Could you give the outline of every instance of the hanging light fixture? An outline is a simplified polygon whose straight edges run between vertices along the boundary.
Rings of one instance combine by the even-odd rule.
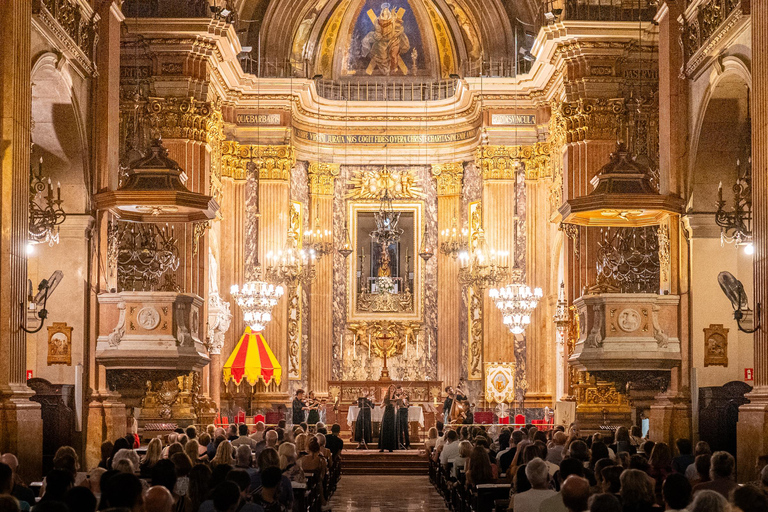
[[[58,226],[66,220],[66,214],[62,208],[61,190],[59,182],[56,188],[56,198],[54,199],[53,189],[51,179],[43,177],[43,158],[40,156],[37,172],[34,171],[34,167],[30,164],[29,205],[29,243],[33,244],[48,243],[50,247],[59,243],[59,230]]]
[[[559,289],[558,301],[557,301],[553,318],[557,330],[561,335],[561,336],[565,334],[570,323],[569,307],[565,295],[565,283],[561,281]]]
[[[308,251],[312,253],[318,258],[320,258],[327,254],[330,254],[333,250],[333,244],[331,240],[332,234],[330,230],[322,230],[320,226],[320,219],[318,209],[316,209],[313,227],[306,231],[304,236],[303,247]]]
[[[425,223],[421,244],[419,250],[419,255],[425,263],[434,255],[433,251],[429,245],[427,240],[428,236],[427,227]]]
[[[342,234],[343,239],[342,246],[337,250],[345,259],[349,257],[353,251],[353,250],[348,227],[348,222],[345,218],[344,230]],[[348,163],[348,152],[347,154],[349,131],[349,116],[348,105],[349,99],[345,98],[345,133],[347,141],[344,146],[344,161],[345,167]]]
[[[506,261],[509,253],[495,251],[488,248],[483,228],[481,226],[476,233],[476,240],[470,250],[461,252],[458,257],[460,264],[458,278],[460,283],[478,290],[498,286],[506,279],[509,273]]]
[[[726,209],[726,202],[723,198],[723,189],[722,182],[719,183],[718,190],[717,211],[715,215],[715,222],[721,229],[721,245],[725,243],[733,243],[738,246],[744,246],[746,254],[753,254],[754,248],[752,241],[752,188],[751,133],[750,97],[747,90],[747,116],[745,132],[742,138],[745,142],[741,152],[744,160],[740,158],[736,160],[737,178],[732,187],[733,195],[733,205],[730,210]]]
[[[404,231],[402,228],[398,228],[401,212],[393,210],[392,199],[389,194],[389,190],[385,189],[381,199],[379,210],[374,213],[374,220],[376,225],[376,229],[370,233],[371,238],[380,245],[387,247],[392,244],[397,243]]]
[[[541,288],[532,289],[528,286],[524,284],[511,284],[500,288],[494,288],[489,291],[489,296],[494,302],[496,306],[502,314],[503,318],[503,322],[513,334],[522,334],[527,326],[531,323],[531,316],[539,301],[543,296],[543,292]],[[515,277],[515,282],[522,282],[522,273],[519,269],[515,269],[512,273]]]
[[[444,239],[440,246],[440,251],[442,254],[450,256],[454,259],[458,258],[460,254],[468,251],[469,242],[468,237],[469,232],[467,228],[458,229],[458,220],[454,212],[451,228],[447,228],[442,231],[441,235]]]
[[[254,184],[255,207],[253,212],[255,225],[254,249],[255,259],[252,269],[248,269],[252,276],[241,288],[237,285],[231,286],[230,293],[238,306],[242,309],[245,323],[249,325],[254,332],[261,332],[272,318],[271,312],[285,292],[283,286],[270,283],[262,279],[262,270],[258,255],[259,251],[260,217],[260,169],[263,164],[260,145],[260,123],[257,122],[257,152],[256,159],[247,163],[247,171],[255,177]]]

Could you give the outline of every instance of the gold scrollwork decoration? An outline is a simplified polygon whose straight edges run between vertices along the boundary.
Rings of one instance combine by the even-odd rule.
[[[340,164],[320,163],[310,163],[308,170],[308,177],[310,194],[315,195],[334,196],[334,185],[335,179],[340,173]]]
[[[518,171],[516,162],[520,162],[523,166],[526,180],[535,180],[552,177],[550,163],[551,155],[550,144],[546,142],[540,142],[533,145],[513,146],[479,146],[476,151],[475,158],[484,180],[514,180]]]
[[[192,252],[193,256],[197,255],[199,251],[199,241],[202,236],[204,236],[205,232],[210,226],[210,221],[200,222],[194,223],[193,232],[193,243]]]
[[[259,178],[265,180],[279,180],[288,181],[296,161],[295,148],[289,145],[242,145],[235,141],[223,141],[222,146],[222,176],[228,177],[238,180],[245,180],[247,175],[246,165],[251,162],[258,166]]]
[[[355,200],[376,200],[382,197],[385,190],[389,192],[389,196],[395,200],[421,198],[425,195],[418,183],[413,171],[406,169],[389,170],[386,166],[377,170],[358,171],[348,180],[351,187],[347,195],[348,199]]]
[[[288,374],[289,380],[301,380],[302,376],[301,367],[301,355],[302,349],[301,345],[302,319],[301,296],[301,286],[290,286],[288,292],[288,320],[287,324],[288,346]]]
[[[469,341],[468,346],[468,380],[482,380],[483,338],[483,304],[482,295],[474,292],[471,287],[467,289],[468,299],[468,308],[469,330],[468,337]]]
[[[385,321],[366,321],[347,324],[347,329],[354,333],[357,338],[357,343],[367,348],[370,340],[370,350],[378,357],[392,357],[402,352],[405,346],[406,335],[412,341],[420,331],[422,326],[421,322],[401,321]]]
[[[464,171],[462,162],[450,162],[452,163],[433,164],[431,169],[432,175],[436,180],[438,196],[455,196],[460,195],[462,190],[463,176]]]

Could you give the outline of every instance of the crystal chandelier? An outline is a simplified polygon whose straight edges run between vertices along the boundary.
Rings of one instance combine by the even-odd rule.
[[[122,291],[178,291],[175,273],[180,264],[178,245],[174,227],[166,225],[161,227],[153,223],[143,223],[119,221],[108,223],[109,248],[111,259],[116,259],[118,289]]]
[[[292,287],[304,284],[308,284],[315,279],[316,275],[316,264],[315,266],[316,255],[313,249],[305,249],[299,248],[296,239],[289,234],[289,239],[284,249],[276,252],[270,251],[267,255],[267,262],[266,277],[268,281],[282,283]]]
[[[517,282],[498,289],[494,288],[489,291],[489,296],[493,301],[502,314],[504,323],[513,334],[522,334],[527,326],[531,323],[531,316],[539,301],[542,297],[543,293],[541,288],[536,288],[533,290],[528,286],[521,282]],[[519,280],[522,281],[522,274],[518,269],[514,273]]]
[[[238,306],[242,309],[244,316],[244,320],[251,328],[254,332],[258,332],[262,331],[271,319],[271,312],[284,292],[283,286],[270,284],[259,279],[259,275],[252,281],[246,282],[240,290],[237,284],[232,286],[230,292]]]
[[[384,247],[388,247],[392,244],[397,243],[405,230],[397,227],[400,219],[401,212],[395,211],[392,205],[392,199],[389,194],[389,190],[385,189],[381,199],[379,211],[374,213],[374,218],[376,225],[376,229],[370,233],[371,238],[376,242]]]
[[[332,234],[330,230],[322,230],[320,227],[320,218],[316,211],[313,227],[305,232],[303,247],[308,251],[312,252],[319,258],[333,251],[333,244],[331,240],[331,236]]]
[[[468,251],[468,232],[467,227],[459,230],[458,225],[458,221],[454,214],[452,221],[452,227],[446,229],[441,232],[441,235],[444,239],[440,246],[440,252],[455,259],[459,257],[460,254]]]
[[[37,172],[34,171],[34,167],[30,164],[29,205],[29,242],[34,244],[47,243],[51,246],[59,243],[59,230],[58,226],[66,220],[66,214],[61,207],[62,202],[60,184],[57,183],[56,196],[54,200],[52,183],[50,178],[44,178],[42,168],[44,160],[40,156]]]
[[[479,228],[476,235],[476,241],[470,251],[464,251],[459,254],[460,269],[458,277],[461,284],[479,290],[497,286],[508,277],[508,267],[505,262],[509,254],[506,252],[496,251],[488,249],[483,228]]]

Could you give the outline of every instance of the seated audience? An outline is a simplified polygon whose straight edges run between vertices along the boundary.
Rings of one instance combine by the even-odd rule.
[[[718,451],[712,455],[710,463],[710,481],[696,484],[693,488],[693,495],[696,496],[701,490],[712,490],[727,498],[734,489],[738,487],[733,478],[735,463],[733,456],[724,451]]]
[[[679,473],[674,474],[669,475],[663,483],[662,490],[663,500],[667,511],[673,512],[678,511],[685,511],[691,500],[692,489],[690,484],[683,474]]]
[[[686,511],[689,512],[730,512],[730,508],[728,502],[723,496],[723,495],[715,491],[707,489],[703,489],[695,494],[693,501]]]
[[[558,493],[549,488],[549,472],[546,464],[541,458],[535,458],[526,464],[525,469],[526,478],[530,484],[531,488],[524,492],[514,495],[514,499],[511,502],[514,512],[538,512],[542,502]]]

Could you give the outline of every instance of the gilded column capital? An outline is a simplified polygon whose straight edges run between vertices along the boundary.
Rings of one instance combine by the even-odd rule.
[[[552,177],[552,169],[550,163],[551,144],[547,142],[539,142],[532,145],[508,146],[481,146],[477,148],[475,158],[484,180],[514,180],[518,169],[515,162],[520,162],[525,172],[525,179],[530,180],[535,180]]]
[[[589,140],[615,140],[621,136],[622,123],[627,111],[625,98],[604,99],[600,98],[586,98],[571,102],[564,102],[560,104],[558,113],[564,125],[565,134],[567,143]]]
[[[450,162],[452,163],[436,164],[432,164],[432,175],[435,179],[437,184],[437,196],[443,196],[460,195],[462,188],[463,172],[464,170],[462,162]]]
[[[246,180],[246,164],[251,161],[257,164],[260,179],[267,180],[289,181],[292,169],[296,162],[295,150],[293,146],[287,145],[242,145],[235,141],[222,141],[222,176],[230,177],[237,180]]]
[[[311,195],[316,195],[333,196],[334,192],[334,180],[340,173],[340,164],[314,162],[309,164],[308,172],[309,190]]]

